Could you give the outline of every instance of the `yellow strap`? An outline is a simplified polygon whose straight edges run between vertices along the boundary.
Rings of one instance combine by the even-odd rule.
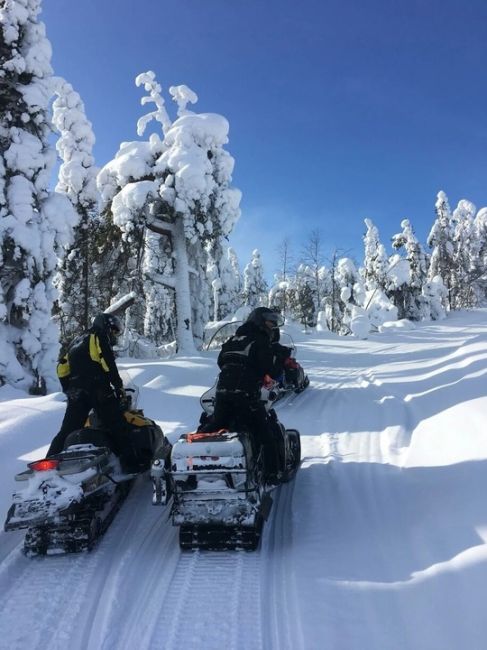
[[[134,413],[129,411],[125,411],[124,416],[127,422],[132,425],[136,427],[141,427],[151,425],[152,421],[142,415]]]
[[[58,378],[64,378],[69,376],[70,374],[70,365],[67,356],[63,356],[60,360],[57,366],[57,374]]]
[[[110,372],[107,364],[103,357],[103,356],[98,336],[95,334],[90,334],[89,347],[90,356],[92,360],[100,364],[105,372]]]

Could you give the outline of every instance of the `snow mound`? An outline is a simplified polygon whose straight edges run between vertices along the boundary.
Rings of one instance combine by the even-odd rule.
[[[390,332],[394,330],[399,330],[403,331],[412,330],[416,328],[413,322],[407,319],[402,319],[397,321],[388,321],[383,323],[379,328],[379,332],[386,332],[384,331]]]

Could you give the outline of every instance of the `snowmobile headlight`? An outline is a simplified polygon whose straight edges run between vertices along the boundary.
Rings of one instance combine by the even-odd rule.
[[[27,465],[31,470],[39,472],[42,471],[48,471],[57,469],[60,461],[55,459],[42,459],[44,460],[35,461]]]

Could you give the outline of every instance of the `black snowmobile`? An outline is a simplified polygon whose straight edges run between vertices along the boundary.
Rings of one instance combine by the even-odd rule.
[[[155,458],[152,465],[151,473],[154,489],[153,504],[164,505],[172,495],[171,515],[173,524],[180,527],[179,541],[181,549],[207,549],[212,550],[235,549],[255,550],[258,546],[264,523],[268,516],[272,504],[271,487],[266,486],[264,480],[262,452],[254,454],[249,431],[235,422],[230,430],[220,430],[209,433],[197,432],[183,434],[173,446],[169,460],[165,457]],[[284,440],[285,456],[285,469],[282,482],[290,481],[295,475],[300,463],[300,438],[298,430],[286,430],[280,422],[279,427]],[[271,417],[278,418],[271,406],[277,394],[271,385],[262,389],[262,396]],[[207,416],[211,417],[214,406],[215,386],[203,395],[200,401]]]
[[[167,444],[160,427],[132,405],[132,398],[129,394],[121,403],[124,416],[130,426],[124,439],[124,458],[130,458],[130,472],[123,468],[119,459],[114,452],[110,431],[101,428],[94,414],[90,415],[84,428],[69,434],[63,451],[51,457],[30,463],[27,470],[16,475],[15,479],[25,485],[13,494],[13,503],[8,512],[4,530],[27,529],[24,544],[24,551],[28,556],[69,553],[91,550],[95,543],[108,527],[129,492],[135,477],[149,468],[154,455]]]

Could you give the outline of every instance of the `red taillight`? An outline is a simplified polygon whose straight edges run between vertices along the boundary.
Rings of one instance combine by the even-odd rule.
[[[42,460],[36,461],[28,464],[28,467],[34,471],[45,471],[54,470],[58,468],[59,464],[59,460],[51,459],[44,459]]]

